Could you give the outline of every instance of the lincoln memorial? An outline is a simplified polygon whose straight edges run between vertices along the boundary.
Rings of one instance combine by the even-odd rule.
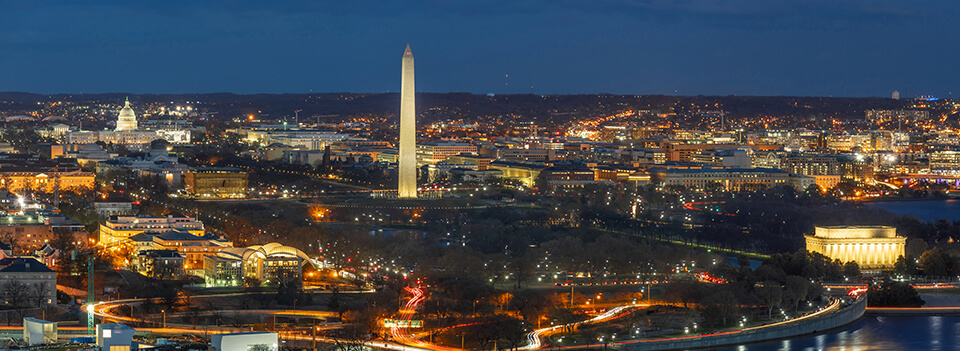
[[[904,255],[906,238],[896,236],[896,228],[887,226],[817,226],[814,235],[806,235],[806,251],[821,253],[831,259],[837,259],[843,262],[855,261],[862,270],[887,270],[891,269],[899,256]]]

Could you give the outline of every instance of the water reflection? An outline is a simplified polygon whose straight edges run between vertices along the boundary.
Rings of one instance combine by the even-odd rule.
[[[828,331],[822,334],[805,336],[788,339],[710,349],[718,351],[850,351],[871,350],[952,350],[960,347],[960,317],[939,317],[935,316],[915,317],[875,317],[867,316],[854,324],[845,328]]]
[[[940,340],[942,335],[942,317],[934,316],[930,318],[930,339],[932,344],[931,347],[931,351],[937,351],[941,350],[941,344]]]

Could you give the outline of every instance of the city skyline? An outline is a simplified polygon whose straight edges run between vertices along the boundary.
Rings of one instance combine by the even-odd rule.
[[[500,3],[431,5],[418,3],[399,5],[367,3],[335,4],[263,4],[240,2],[229,6],[207,3],[170,3],[147,5],[101,2],[80,6],[63,4],[6,4],[0,47],[7,52],[0,61],[7,76],[0,90],[48,93],[148,92],[153,93],[233,92],[238,93],[395,92],[400,81],[389,55],[409,41],[422,55],[421,92],[442,92],[568,94],[593,93],[691,95],[889,96],[896,89],[906,98],[921,95],[952,97],[957,68],[949,64],[957,52],[946,45],[957,32],[953,18],[960,6],[943,1],[922,5],[862,2],[777,5],[746,0],[721,4],[653,2],[606,2],[584,5],[569,3]]]

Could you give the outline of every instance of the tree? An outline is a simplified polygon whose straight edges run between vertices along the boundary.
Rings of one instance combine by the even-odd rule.
[[[497,340],[504,340],[504,344],[514,349],[518,346],[520,342],[524,340],[528,329],[527,323],[522,320],[505,316],[501,316],[500,320],[496,321],[495,324],[497,331]]]
[[[812,282],[811,282],[806,278],[799,276],[792,275],[786,277],[785,294],[787,302],[789,300],[794,312],[798,310],[800,302],[806,300],[809,293]]]
[[[842,271],[844,276],[848,278],[854,279],[859,277],[861,273],[860,272],[860,268],[858,264],[854,261],[849,261],[843,265]]]
[[[739,312],[740,303],[736,296],[728,290],[724,289],[717,292],[704,299],[700,305],[702,315],[705,321],[713,325],[725,326],[736,317]]]
[[[768,311],[768,319],[772,317],[772,309],[781,305],[783,298],[783,292],[781,287],[778,282],[773,281],[763,282],[761,287],[757,289],[757,296],[767,305]]]
[[[17,279],[12,279],[3,284],[3,294],[8,304],[14,307],[22,307],[26,304],[29,297],[28,290],[29,292],[29,287]]]
[[[338,351],[362,351],[366,349],[365,344],[372,340],[372,334],[365,323],[354,323],[346,325],[342,328],[330,331],[327,336],[335,341],[328,349]]]
[[[243,280],[243,286],[246,288],[254,288],[259,287],[262,285],[262,281],[254,277],[244,277]]]
[[[925,303],[914,288],[907,283],[894,281],[882,283],[878,288],[870,289],[868,293],[868,305],[876,307],[920,307]]]
[[[45,283],[34,283],[32,286],[33,297],[37,307],[41,307],[48,303],[47,300],[47,295],[49,295],[51,288]]]
[[[919,259],[919,263],[923,270],[924,275],[931,277],[946,277],[951,275],[950,271],[952,268],[954,259],[939,248],[934,248],[923,253]]]
[[[917,274],[918,270],[917,266],[914,260],[905,258],[902,254],[897,259],[894,265],[894,273],[898,275],[905,276],[912,276]]]
[[[576,322],[579,320],[578,316],[574,313],[572,309],[568,308],[560,307],[556,307],[550,311],[549,318],[555,321],[555,323],[563,326],[562,329],[564,333],[571,333],[573,329],[572,323]]]

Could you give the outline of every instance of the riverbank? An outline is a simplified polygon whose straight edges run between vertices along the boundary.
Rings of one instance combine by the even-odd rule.
[[[848,306],[829,308],[816,314],[790,321],[783,322],[741,330],[704,335],[652,340],[642,340],[613,343],[622,349],[636,351],[685,349],[715,347],[767,341],[816,333],[831,329],[845,326],[858,320],[864,315],[866,308],[866,298],[861,298]]]
[[[860,198],[856,198],[843,201],[862,203],[872,203],[895,202],[916,202],[933,201],[954,200],[958,198],[947,197],[941,198],[934,197],[924,198],[910,198],[888,197],[864,197]]]
[[[960,307],[870,307],[866,309],[865,314],[871,316],[960,316]]]

